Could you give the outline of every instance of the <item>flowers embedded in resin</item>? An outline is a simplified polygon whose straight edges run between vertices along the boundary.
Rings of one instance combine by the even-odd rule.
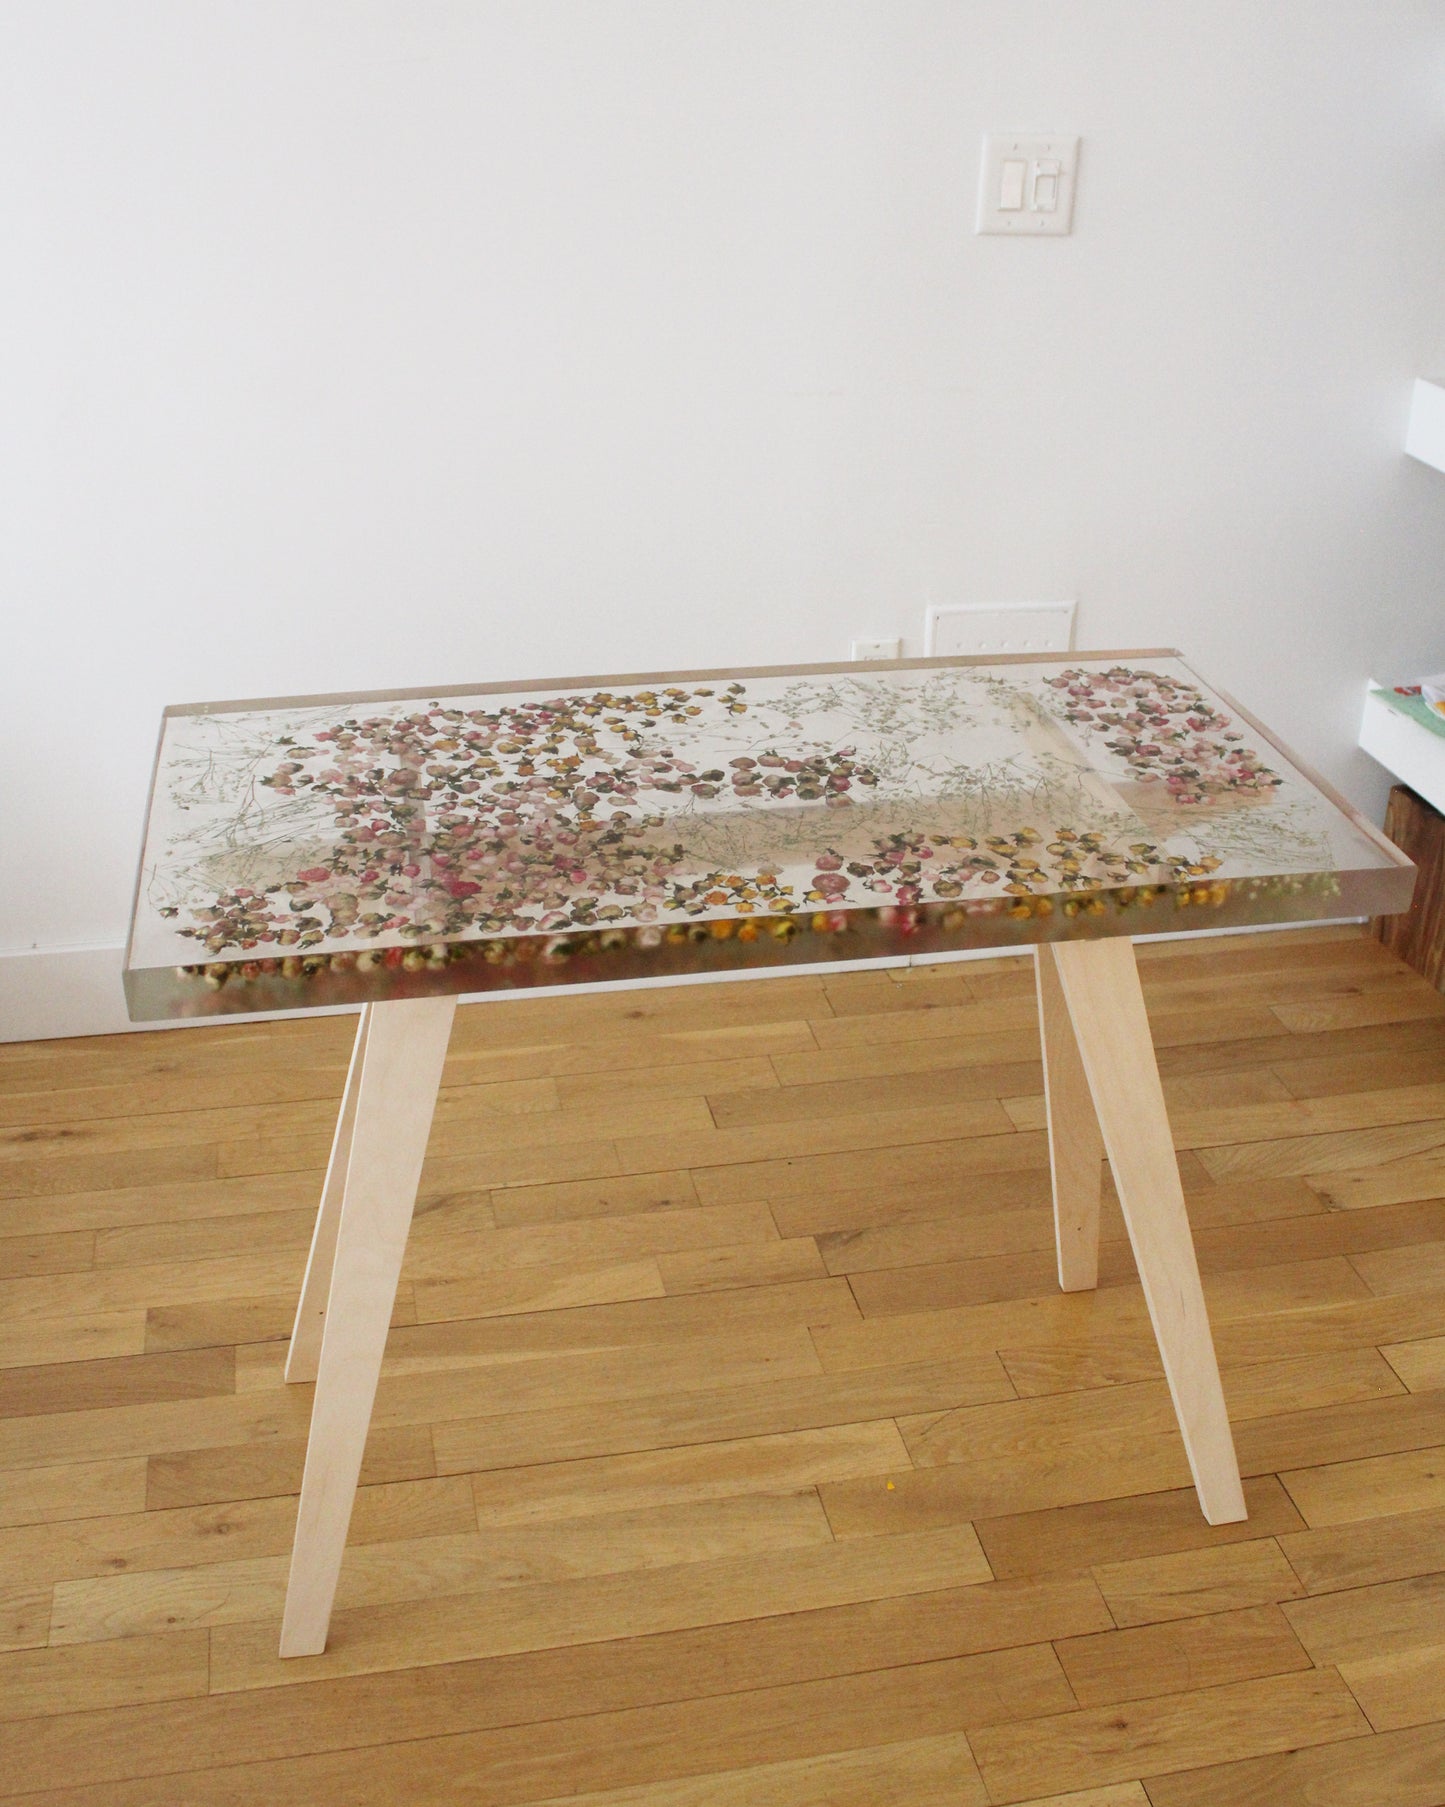
[[[343,997],[591,979],[1028,942],[1057,935],[1122,932],[1109,925],[1188,906],[1242,919],[1300,913],[1307,890],[1326,914],[1341,870],[1377,859],[1341,811],[1250,733],[1174,659],[818,671],[384,699],[341,699],[171,711],[164,729],[128,969],[272,989],[303,981]]]
[[[977,835],[936,828],[843,835],[834,815],[879,792],[884,781],[855,745],[834,746],[762,733],[755,751],[707,760],[707,729],[721,716],[732,722],[748,713],[747,687],[607,691],[467,709],[438,702],[402,713],[344,714],[305,735],[281,734],[274,762],[256,780],[263,791],[330,811],[330,844],[323,855],[269,884],[220,888],[179,930],[211,952],[314,948],[337,938],[430,941],[664,920],[671,914],[787,914],[811,906],[915,905],[989,891],[1018,898],[1123,885],[1152,876],[1175,881],[1209,876],[1220,861],[1169,853],[1155,843],[1074,825]],[[716,815],[720,806],[741,812],[804,811],[817,850],[807,859],[737,860],[738,870],[697,867],[677,827],[703,808]],[[1102,725],[1076,698],[1082,687],[1070,672],[1070,717]],[[1151,680],[1148,707],[1160,711],[1161,680]],[[1147,688],[1128,672],[1131,700]],[[1174,784],[1178,803],[1198,800]]]
[[[381,990],[404,995],[412,981],[447,972],[455,982],[448,989],[476,990],[557,983],[565,967],[569,982],[598,982],[658,973],[734,970],[746,966],[890,956],[901,950],[927,954],[969,945],[1008,948],[1067,931],[1071,923],[1090,930],[1102,919],[1128,919],[1129,932],[1148,933],[1174,927],[1178,910],[1218,911],[1256,896],[1313,893],[1323,902],[1336,888],[1331,881],[1301,880],[1283,888],[1279,881],[1254,881],[1099,889],[1064,899],[1057,907],[1047,896],[1020,902],[1002,898],[965,903],[823,911],[623,929],[439,943],[430,945],[187,964],[176,969],[177,978],[202,981],[214,992],[229,984],[321,982],[323,1002]]]
[[[1064,719],[1094,737],[1126,762],[1133,780],[1141,784],[1162,784],[1173,802],[1183,805],[1203,804],[1230,793],[1263,793],[1277,788],[1284,782],[1234,728],[1230,717],[1213,705],[1198,686],[1157,672],[1115,666],[1099,673],[1076,666],[1044,681],[1065,698]]]

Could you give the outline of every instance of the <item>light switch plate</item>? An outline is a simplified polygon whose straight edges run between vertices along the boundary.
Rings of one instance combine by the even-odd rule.
[[[1018,134],[989,134],[983,139],[976,233],[1022,236],[1068,235],[1071,231],[1079,145],[1078,137],[1041,136]]]
[[[999,654],[1066,652],[1071,648],[1076,604],[1072,601],[1032,603],[996,603],[930,607],[926,612],[925,651],[927,656],[985,656]]]

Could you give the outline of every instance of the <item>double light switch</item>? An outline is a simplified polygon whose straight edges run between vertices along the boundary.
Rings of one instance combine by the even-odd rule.
[[[976,230],[979,234],[1062,235],[1070,233],[1079,140],[1075,137],[1032,137],[991,134],[984,141]]]

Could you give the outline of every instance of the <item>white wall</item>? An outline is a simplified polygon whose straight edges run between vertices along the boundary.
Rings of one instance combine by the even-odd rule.
[[[0,594],[5,612],[0,950],[116,944],[123,936],[154,733],[165,702],[290,692],[845,656],[851,633],[902,634],[917,651],[927,602],[1078,595],[1080,645],[1179,643],[1373,811],[1386,781],[1352,746],[1363,678],[1445,666],[1445,479],[1400,455],[1410,378],[1445,358],[1445,11],[1425,0],[564,0],[9,0],[0,10]],[[978,141],[986,128],[1080,132],[1083,143],[1075,236],[1026,244],[972,236]]]

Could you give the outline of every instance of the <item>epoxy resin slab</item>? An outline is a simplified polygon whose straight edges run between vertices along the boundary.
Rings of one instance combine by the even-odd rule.
[[[140,1020],[571,983],[703,975],[756,967],[1006,946],[1062,938],[1387,913],[1409,903],[1410,863],[1172,654],[1132,653],[1065,660],[944,661],[598,679],[487,689],[219,704],[170,709],[163,722],[125,974],[132,1017]]]

